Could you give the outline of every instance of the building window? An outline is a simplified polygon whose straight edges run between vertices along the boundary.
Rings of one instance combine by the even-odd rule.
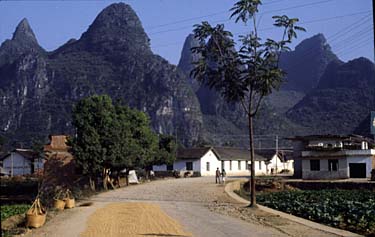
[[[206,162],[206,170],[209,171],[210,171],[210,162]]]
[[[186,170],[190,170],[189,171],[193,170],[193,163],[191,162],[186,162]]]
[[[173,164],[171,165],[167,165],[167,171],[172,171],[173,169]]]
[[[320,171],[320,160],[310,160],[310,170],[313,171]]]
[[[229,170],[232,170],[232,161],[230,159],[229,164]]]
[[[328,165],[329,171],[337,171],[338,169],[338,160],[336,159],[332,160],[328,160]]]
[[[262,168],[262,162],[261,161],[257,161],[259,162],[259,170],[263,169]]]
[[[238,170],[241,170],[241,161],[238,161]]]

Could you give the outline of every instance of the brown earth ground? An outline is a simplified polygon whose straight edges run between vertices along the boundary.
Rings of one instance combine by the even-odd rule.
[[[215,184],[213,177],[200,177],[202,178],[171,179],[161,180],[134,186],[126,187],[94,196],[89,200],[93,205],[66,210],[46,223],[44,227],[29,232],[25,236],[46,236],[50,237],[71,236],[103,236],[107,237],[116,236],[211,236],[219,237],[234,236],[336,236],[317,229],[311,228],[260,210],[247,208],[230,198],[224,191],[224,186]]]

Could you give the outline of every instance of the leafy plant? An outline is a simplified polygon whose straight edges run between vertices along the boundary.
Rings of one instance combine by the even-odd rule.
[[[1,221],[3,221],[9,217],[20,214],[25,213],[30,207],[30,205],[26,204],[15,204],[11,205],[2,205],[0,206],[1,214]]]
[[[371,191],[359,190],[320,190],[318,191],[286,191],[282,192],[261,194],[257,196],[257,200],[261,204],[269,207],[314,221],[332,226],[338,228],[344,229],[362,234],[375,234],[375,193]]]
[[[305,29],[295,25],[300,21],[296,18],[290,18],[286,15],[278,16],[273,16],[274,22],[274,26],[282,29],[282,36],[280,41],[269,39],[261,39],[258,33],[258,15],[259,7],[263,2],[260,0],[239,0],[230,10],[232,13],[230,17],[234,17],[236,23],[241,20],[246,26],[249,22],[250,33],[245,35],[240,36],[240,45],[239,50],[236,50],[233,34],[225,29],[223,24],[212,26],[206,21],[196,25],[194,30],[195,38],[199,40],[199,46],[192,48],[192,52],[200,56],[200,58],[195,64],[192,75],[207,86],[218,91],[227,102],[240,104],[247,117],[251,164],[251,191],[250,206],[256,206],[255,187],[254,145],[253,136],[254,132],[253,125],[253,119],[257,114],[264,98],[279,88],[285,74],[279,66],[280,53],[291,50],[287,45],[297,36],[296,31],[305,31]]]

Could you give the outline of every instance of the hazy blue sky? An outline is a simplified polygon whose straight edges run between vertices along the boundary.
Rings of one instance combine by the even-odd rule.
[[[262,14],[259,27],[264,38],[266,37],[279,38],[281,33],[272,29],[272,15],[285,14],[291,17],[299,17],[302,25],[307,29],[307,33],[301,33],[295,43],[299,43],[303,39],[321,32],[325,35],[334,52],[344,61],[363,56],[374,60],[374,39],[371,0],[265,0],[260,12]],[[185,37],[192,31],[192,25],[206,20],[212,23],[224,23],[228,29],[237,34],[248,32],[246,27],[229,20],[229,8],[237,1],[231,0],[128,0],[123,2],[130,4],[139,16],[146,31],[150,38],[153,51],[177,65]],[[93,21],[99,12],[114,1],[0,1],[0,42],[11,38],[16,26],[21,19],[25,17],[29,20],[31,26],[41,46],[50,52],[72,38],[78,39]]]

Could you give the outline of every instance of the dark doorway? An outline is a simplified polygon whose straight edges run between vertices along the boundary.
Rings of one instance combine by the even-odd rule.
[[[366,178],[366,163],[349,163],[350,178]]]
[[[186,170],[191,171],[193,170],[193,162],[186,162]]]

